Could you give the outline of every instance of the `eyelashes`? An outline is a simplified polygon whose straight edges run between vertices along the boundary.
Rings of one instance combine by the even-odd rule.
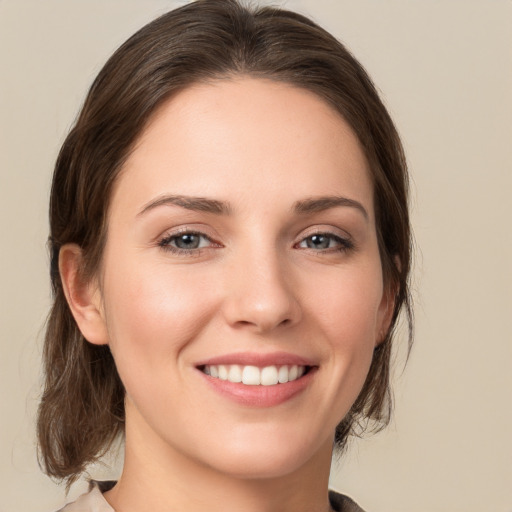
[[[190,256],[200,256],[205,250],[221,248],[224,247],[203,232],[185,229],[177,233],[172,233],[165,236],[158,241],[158,246],[163,250],[177,255]],[[355,249],[355,243],[348,237],[342,237],[336,234],[327,231],[317,231],[301,239],[298,243],[294,244],[294,248],[320,254],[346,253]]]
[[[190,256],[195,256],[201,254],[204,249],[212,247],[220,248],[222,245],[215,243],[208,235],[197,231],[185,230],[178,233],[167,235],[158,242],[158,246],[164,250],[176,254]]]
[[[354,244],[350,239],[341,237],[332,233],[319,232],[310,235],[302,240],[297,245],[299,248],[310,249],[317,251],[330,251],[335,250],[338,252],[342,252],[350,250],[354,248]]]

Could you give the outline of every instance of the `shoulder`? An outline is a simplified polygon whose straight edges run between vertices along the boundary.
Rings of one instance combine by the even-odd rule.
[[[75,501],[68,504],[57,512],[114,512],[114,510],[108,503],[103,496],[103,492],[111,488],[116,482],[92,482],[90,484],[90,488],[88,492],[82,495]]]
[[[357,505],[352,499],[344,495],[338,493],[334,491],[330,490],[329,495],[330,504],[334,511],[339,512],[364,512],[364,510]]]
[[[90,489],[88,492],[82,495],[75,501],[68,504],[57,512],[116,512],[108,503],[103,496],[103,493],[113,487],[116,482],[91,482]],[[329,501],[334,511],[339,512],[364,512],[352,499],[346,496],[331,490],[329,492]]]

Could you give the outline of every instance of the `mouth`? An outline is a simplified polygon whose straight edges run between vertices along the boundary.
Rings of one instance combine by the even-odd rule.
[[[240,383],[249,386],[271,386],[296,381],[311,371],[312,366],[304,365],[272,365],[261,367],[250,365],[228,364],[206,364],[198,367],[199,370],[210,377],[233,383]]]
[[[195,366],[208,388],[228,399],[244,406],[260,408],[276,406],[285,403],[302,394],[311,387],[319,368],[314,361],[292,354],[280,352],[269,354],[237,353],[214,357],[200,362]]]

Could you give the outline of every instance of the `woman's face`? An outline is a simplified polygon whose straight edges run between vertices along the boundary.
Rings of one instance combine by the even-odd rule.
[[[354,402],[368,373],[374,348],[386,329],[391,307],[384,289],[375,226],[371,179],[366,158],[348,124],[316,95],[289,85],[261,79],[239,78],[190,87],[166,102],[144,132],[124,166],[111,200],[108,234],[101,274],[102,313],[110,344],[126,393],[127,434],[142,441],[158,456],[177,456],[224,473],[245,477],[263,477],[289,474],[317,457],[329,458],[336,426]]]

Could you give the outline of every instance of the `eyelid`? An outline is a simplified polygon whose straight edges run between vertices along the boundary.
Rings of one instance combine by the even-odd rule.
[[[298,241],[293,246],[300,249],[300,250],[311,251],[317,254],[327,254],[335,252],[346,252],[355,249],[355,243],[353,237],[344,230],[330,226],[315,226],[302,232]],[[297,247],[310,237],[320,235],[328,237],[337,241],[339,246],[330,248],[322,249],[303,248]]]
[[[311,236],[316,235],[328,235],[340,238],[344,240],[351,241],[353,242],[353,238],[351,234],[345,230],[331,225],[316,225],[305,229],[302,231],[298,237],[300,241]]]
[[[177,239],[185,235],[196,236],[200,238],[205,239],[212,243],[213,243],[213,240],[207,235],[203,233],[195,231],[185,231],[181,233],[176,233],[170,234],[161,238],[159,243],[162,244],[163,242],[170,241]]]
[[[163,233],[158,235],[154,240],[158,244],[160,241],[168,238],[177,237],[184,234],[193,234],[202,236],[210,240],[214,241],[215,236],[208,231],[212,231],[203,226],[191,225],[183,225],[178,227],[166,229]]]
[[[161,235],[156,240],[156,244],[160,249],[177,255],[192,256],[199,256],[204,251],[209,249],[222,247],[222,244],[218,243],[212,236],[201,229],[198,229],[191,226],[182,226],[178,228],[168,230]],[[195,235],[208,240],[209,244],[207,247],[200,247],[187,249],[176,247],[170,244],[172,240],[186,234]]]
[[[193,256],[197,256],[204,251],[211,249],[215,249],[225,247],[215,237],[209,234],[207,229],[197,227],[189,225],[185,225],[176,228],[172,228],[166,231],[155,240],[156,245],[162,250],[166,250],[172,253]],[[353,237],[346,231],[338,227],[330,225],[315,225],[303,230],[297,238],[292,247],[312,251],[319,254],[324,253],[349,251],[355,248],[355,243]],[[208,246],[185,249],[171,245],[172,240],[185,234],[195,235],[208,240]],[[335,247],[330,247],[323,249],[302,248],[298,246],[310,237],[315,235],[321,235],[335,240],[339,244]]]

